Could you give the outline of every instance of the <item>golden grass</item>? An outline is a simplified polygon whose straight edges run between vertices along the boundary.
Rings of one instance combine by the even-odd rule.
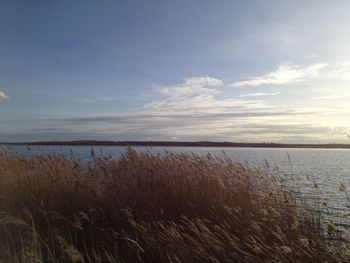
[[[199,157],[195,155],[175,154],[168,153],[164,155],[140,154],[130,149],[123,157],[117,160],[95,157],[88,163],[81,162],[73,157],[69,159],[62,156],[37,157],[30,159],[0,153],[0,262],[180,262],[349,262],[350,251],[348,246],[337,239],[336,229],[331,225],[323,225],[319,212],[296,200],[294,192],[286,186],[282,177],[268,177],[227,159],[213,156]]]

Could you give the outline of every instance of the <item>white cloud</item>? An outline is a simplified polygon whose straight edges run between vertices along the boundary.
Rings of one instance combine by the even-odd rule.
[[[271,93],[265,92],[261,92],[259,93],[255,93],[243,94],[238,97],[244,98],[242,97],[253,97],[268,96],[274,96],[279,95],[282,93],[280,92],[269,92]]]
[[[212,78],[207,76],[205,77],[193,77],[185,79],[185,81],[184,85],[194,85],[211,86],[219,86],[223,85],[223,82],[221,80],[214,78]]]
[[[4,92],[0,91],[0,100],[3,99],[9,99],[9,98]]]
[[[254,77],[250,79],[236,82],[231,85],[233,87],[258,86],[265,85],[277,85],[293,83],[300,82],[311,79],[319,75],[319,71],[328,65],[325,63],[318,63],[310,66],[304,67],[299,66],[295,65],[282,65],[276,70],[267,74],[260,76]]]

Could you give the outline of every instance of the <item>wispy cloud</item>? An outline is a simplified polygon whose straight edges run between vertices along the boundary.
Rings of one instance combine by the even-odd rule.
[[[109,139],[120,140],[118,139],[145,140],[149,139],[156,140],[168,140],[176,136],[179,140],[209,140],[220,141],[224,140],[237,141],[284,141],[292,140],[291,137],[302,141],[306,138],[316,140],[324,138],[325,139],[336,136],[340,139],[345,138],[344,131],[348,131],[346,127],[338,127],[332,131],[328,126],[307,123],[302,120],[300,121],[291,122],[290,119],[293,115],[296,120],[300,120],[304,113],[289,111],[267,112],[253,112],[249,113],[239,112],[228,114],[213,114],[167,115],[150,115],[143,113],[136,115],[129,114],[122,116],[113,116],[107,117],[103,116],[89,117],[85,118],[49,119],[38,122],[36,129],[21,129],[23,134],[18,134],[18,131],[0,133],[0,137],[9,138],[15,134],[24,138],[29,138],[33,137],[34,141],[42,138],[53,139],[59,136],[71,139],[92,138]],[[311,117],[313,113],[309,113]],[[103,126],[103,130],[99,129]]]
[[[9,95],[8,97],[4,92],[0,91],[0,100],[5,99],[9,99]]]
[[[330,95],[328,96],[324,96],[314,97],[310,99],[312,100],[337,100],[341,99],[346,98],[346,96]]]
[[[99,96],[95,98],[96,100],[103,101],[115,101],[123,99],[123,97],[121,96]]]
[[[335,65],[327,72],[325,76],[330,79],[341,80],[350,80],[350,62],[342,62],[344,63],[339,63]]]
[[[259,93],[255,93],[243,94],[238,97],[244,98],[242,97],[257,97],[272,96],[280,95],[282,93],[280,92],[261,92]]]
[[[285,65],[279,66],[276,70],[261,76],[254,77],[249,79],[235,82],[230,86],[234,87],[258,86],[265,85],[278,85],[287,84],[305,81],[306,80],[311,79],[318,75],[320,70],[326,67],[328,65],[325,63],[319,63],[309,66],[303,67],[296,65]]]
[[[291,98],[282,96],[277,100],[263,96],[275,96],[283,93],[263,90],[260,92],[261,87],[256,88],[254,92],[238,95],[236,90],[230,88],[220,79],[209,77],[194,77],[185,79],[180,83],[172,85],[160,86],[153,89],[149,96],[148,102],[132,111],[101,113],[94,115],[76,115],[76,117],[40,119],[23,121],[4,128],[0,132],[0,138],[10,141],[16,138],[25,138],[22,140],[51,140],[57,138],[75,139],[88,138],[119,140],[173,140],[174,136],[180,140],[247,141],[260,142],[264,141],[279,142],[343,142],[347,139],[346,134],[350,132],[350,123],[348,118],[350,111],[345,100],[340,100],[336,103],[324,101],[349,96],[342,88],[336,90],[332,87],[332,94],[320,89],[321,85],[316,85],[317,89],[307,94],[303,98],[315,97],[306,104],[301,100],[301,105],[293,101],[283,102]],[[322,70],[322,76],[315,77],[315,83],[325,78],[324,74],[331,71],[334,67],[330,66]]]
[[[178,95],[183,95],[196,94],[200,92],[211,93],[218,93],[217,89],[214,89],[214,87],[218,87],[223,85],[223,84],[222,80],[206,76],[207,77],[194,77],[185,79],[183,83],[182,84],[169,86],[161,87],[156,88],[156,91],[164,95],[168,95],[173,96]]]
[[[221,98],[219,95],[223,92],[218,88],[224,85],[223,81],[221,80],[209,77],[197,77],[195,78],[188,78],[182,83],[177,85],[162,87],[160,87],[155,90],[158,96],[160,95],[161,97],[152,101],[144,106],[145,109],[152,112],[156,112],[164,114],[173,113],[177,113],[181,114],[186,113],[204,112],[211,113],[221,113],[228,112],[239,109],[244,110],[260,108],[266,108],[266,105],[262,101],[256,100],[242,100],[235,98]]]

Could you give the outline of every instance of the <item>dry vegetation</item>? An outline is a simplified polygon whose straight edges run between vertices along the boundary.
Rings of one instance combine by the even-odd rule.
[[[82,162],[73,157],[67,158],[60,156],[38,157],[31,159],[0,154],[0,262],[174,262],[349,262],[347,245],[338,241],[335,229],[332,225],[324,225],[318,212],[297,201],[294,192],[287,187],[281,177],[266,177],[228,159],[211,156],[180,155],[170,154],[162,155],[140,154],[130,150],[119,160],[96,157],[89,163]]]

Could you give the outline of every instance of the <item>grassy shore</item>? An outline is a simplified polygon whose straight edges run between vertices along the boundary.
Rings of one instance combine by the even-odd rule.
[[[80,161],[74,157],[52,156],[28,159],[18,156],[0,154],[0,262],[208,262],[349,262],[350,254],[349,247],[338,239],[337,231],[333,225],[322,221],[318,210],[297,199],[295,193],[280,176],[264,176],[258,172],[238,164],[229,159],[212,156],[200,157],[194,155],[170,154],[161,155],[140,154],[130,149],[123,157],[117,160],[92,156],[94,160],[88,163]]]

